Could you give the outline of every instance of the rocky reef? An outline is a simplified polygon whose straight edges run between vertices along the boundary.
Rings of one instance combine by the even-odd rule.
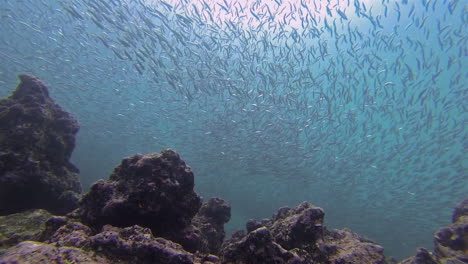
[[[5,216],[0,216],[0,255],[8,248],[14,246],[20,242],[28,240],[39,240],[45,228],[45,223],[53,216],[45,210],[41,209],[37,209],[35,210],[30,210],[23,212],[9,215]]]
[[[145,155],[138,154],[124,159],[107,180],[97,181],[82,198],[77,209],[65,216],[54,216],[49,219],[41,233],[32,238],[36,242],[24,241],[6,251],[0,259],[0,263],[42,263],[68,263],[208,263],[219,263],[219,258],[213,254],[218,252],[224,239],[224,224],[230,220],[230,204],[219,198],[213,198],[204,203],[194,191],[194,177],[191,170],[174,150],[169,149],[159,153],[153,153]]]
[[[334,263],[338,264],[345,263],[386,263],[382,247],[377,244],[358,235],[346,229],[342,230],[329,230],[323,225],[324,213],[323,209],[315,206],[306,201],[294,208],[282,208],[270,219],[265,219],[260,222],[251,219],[246,225],[247,235],[242,231],[237,232],[232,238],[224,243],[221,253],[221,259],[222,263],[292,263],[296,264],[317,263]]]
[[[77,177],[78,170],[68,161],[74,145],[74,136],[78,129],[77,122],[50,99],[45,85],[34,77],[22,75],[20,84],[14,94],[0,102],[0,213],[7,214],[32,208],[43,208],[61,216],[54,216],[40,209],[0,217],[0,264],[27,263],[54,263],[59,264],[82,263],[111,263],[130,264],[134,263],[195,264],[385,264],[396,263],[385,258],[383,247],[347,229],[327,229],[324,224],[325,210],[305,201],[294,208],[282,207],[269,219],[249,220],[246,224],[246,230],[235,231],[230,239],[225,240],[224,226],[231,218],[231,208],[229,203],[220,198],[212,198],[204,202],[194,190],[194,175],[191,169],[174,150],[168,149],[159,153],[139,154],[123,159],[107,180],[99,180],[78,200],[80,189]],[[415,256],[404,260],[399,264],[447,264],[468,263],[468,200],[464,200],[455,209],[451,225],[441,229],[435,234],[433,253],[421,247]]]
[[[457,264],[468,263],[468,199],[461,202],[455,207],[452,218],[452,224],[437,231],[434,237],[434,251],[433,253],[423,248],[418,248],[415,256],[400,262],[400,264]]]
[[[47,86],[37,78],[27,75],[20,75],[20,83],[12,95],[4,99],[0,99],[0,216],[20,212],[28,209],[41,208],[56,214],[64,214],[76,208],[81,188],[78,177],[78,169],[69,160],[75,145],[75,135],[79,129],[77,121],[50,98]]]
[[[194,176],[191,170],[175,151],[169,149],[159,154],[155,153],[144,155],[139,154],[124,159],[107,180],[102,180],[92,185],[89,192],[83,196],[77,213],[82,221],[89,226],[98,230],[105,224],[121,227],[136,225],[150,228],[155,235],[162,236],[171,236],[176,232],[185,228],[190,224],[193,217],[198,211],[201,206],[201,198],[193,191],[194,183]]]

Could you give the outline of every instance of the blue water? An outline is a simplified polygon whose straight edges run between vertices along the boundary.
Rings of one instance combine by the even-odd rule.
[[[81,128],[72,160],[81,170],[81,180],[85,189],[98,179],[107,177],[122,158],[137,153],[157,152],[170,147],[179,152],[195,172],[197,192],[206,198],[218,195],[231,203],[233,216],[227,227],[228,232],[243,227],[247,219],[269,217],[282,205],[294,206],[305,200],[324,208],[326,213],[325,224],[329,227],[347,227],[383,245],[386,255],[402,258],[410,255],[420,246],[432,248],[432,233],[449,223],[452,207],[468,194],[466,110],[468,66],[468,7],[465,1],[279,1],[134,1],[130,0],[14,1],[0,0],[0,96],[7,96],[17,84],[16,75],[22,73],[36,74],[49,85],[51,97],[79,120]]]

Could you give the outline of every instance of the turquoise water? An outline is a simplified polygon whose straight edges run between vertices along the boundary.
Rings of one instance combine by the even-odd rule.
[[[195,172],[197,192],[206,198],[219,196],[231,202],[233,218],[226,228],[229,232],[242,227],[248,218],[268,218],[282,205],[294,206],[304,200],[325,208],[325,224],[330,227],[347,227],[383,245],[386,254],[401,258],[414,253],[416,246],[432,247],[432,233],[450,222],[451,208],[468,194],[466,111],[468,63],[468,7],[465,1],[280,1],[162,1],[130,0],[14,1],[0,0],[0,96],[7,96],[16,85],[18,73],[32,73],[49,85],[52,97],[79,120],[81,127],[72,161],[80,168],[82,184],[86,189],[99,178],[106,178],[123,157],[173,148],[180,153]]]

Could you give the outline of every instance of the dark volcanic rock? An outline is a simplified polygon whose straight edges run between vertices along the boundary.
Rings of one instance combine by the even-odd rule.
[[[294,208],[281,207],[272,218],[258,222],[250,219],[246,226],[249,232],[245,237],[241,232],[235,233],[232,238],[224,243],[222,251],[222,257],[223,263],[321,263],[346,264],[363,263],[381,264],[386,263],[382,247],[346,229],[342,230],[328,230],[323,226],[324,212],[321,208],[314,206],[306,201]],[[258,241],[264,241],[264,248],[260,247]],[[263,235],[259,240],[259,229]]]
[[[167,236],[179,232],[190,225],[192,219],[201,206],[201,198],[193,191],[194,183],[194,176],[191,170],[174,150],[168,149],[159,154],[155,153],[144,155],[138,154],[123,160],[113,173],[108,180],[101,180],[94,184],[89,192],[82,198],[79,208],[76,213],[83,222],[96,230],[107,224],[120,227],[138,225],[150,228],[155,236]]]
[[[24,212],[10,215],[6,216],[0,216],[0,255],[8,248],[17,244],[20,242],[28,240],[36,240],[40,239],[41,234],[46,226],[45,224],[52,215],[46,211],[41,209],[37,209],[35,210],[31,210]]]
[[[0,100],[0,216],[37,208],[45,209],[55,214],[64,214],[76,208],[81,187],[78,178],[78,170],[69,160],[75,145],[75,135],[79,129],[77,121],[52,100],[49,96],[47,88],[39,79],[26,75],[20,75],[20,83],[12,95],[8,98]]]

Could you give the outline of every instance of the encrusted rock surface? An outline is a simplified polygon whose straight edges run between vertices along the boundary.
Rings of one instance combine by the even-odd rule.
[[[93,256],[93,253],[72,247],[62,247],[52,244],[30,241],[24,241],[6,251],[4,255],[0,259],[0,264],[68,264],[72,263],[89,264],[110,264],[112,263],[103,258]]]
[[[45,209],[55,214],[64,214],[76,208],[81,187],[78,178],[78,170],[69,160],[75,145],[75,135],[79,129],[77,121],[50,98],[46,85],[35,77],[27,75],[19,75],[21,82],[11,96],[0,100],[0,215],[6,215],[32,209]]]
[[[452,224],[446,227],[440,229],[435,233],[434,240],[434,252],[432,253],[423,248],[419,248],[415,256],[404,260],[399,264],[457,264],[468,263],[468,199],[461,202],[455,207],[452,218]]]
[[[194,176],[191,170],[174,150],[169,149],[159,153],[153,153],[144,155],[138,154],[124,159],[114,171],[108,180],[101,180],[94,184],[89,192],[83,196],[77,214],[84,223],[98,230],[105,224],[121,227],[136,225],[150,228],[155,236],[163,236],[177,232],[189,226],[193,217],[198,211],[202,203],[200,197],[193,191],[194,183]]]
[[[38,209],[34,210],[29,210],[24,212],[13,214],[6,216],[0,216],[0,255],[8,248],[13,246],[23,241],[30,240],[36,240],[40,239],[41,234],[45,228],[45,224],[48,219],[52,217],[50,213],[42,209]]]
[[[328,230],[323,226],[324,210],[305,202],[294,208],[282,208],[270,219],[265,219],[260,222],[250,220],[246,226],[249,233],[245,235],[239,232],[234,234],[232,238],[224,243],[221,253],[223,263],[330,263],[337,264],[366,263],[381,264],[386,263],[382,247],[373,242],[363,238],[347,229],[341,230]]]
[[[186,250],[193,252],[197,251],[203,253],[218,254],[225,236],[224,228],[224,224],[230,220],[231,214],[231,207],[227,202],[219,198],[212,198],[203,204],[199,211],[192,220],[192,224],[181,232],[176,232],[171,236],[167,237],[182,244]]]
[[[32,261],[29,263],[37,263],[33,261],[39,258],[44,259],[45,263],[68,263],[55,260],[58,256],[46,254],[61,254],[61,252],[68,252],[68,249],[75,249],[79,256],[100,256],[93,261],[85,262],[80,262],[76,261],[75,263],[119,263],[123,264],[142,263],[192,264],[193,263],[204,263],[203,259],[217,260],[216,256],[198,255],[196,256],[184,250],[181,245],[163,238],[153,236],[150,229],[141,227],[136,225],[124,228],[120,228],[107,225],[98,233],[93,233],[91,229],[81,223],[66,217],[59,216],[50,218],[46,224],[46,229],[40,238],[45,244],[39,243],[34,244],[39,250],[33,252],[33,245],[29,244],[11,248],[0,259],[0,263],[15,263],[12,261]],[[22,255],[28,253],[34,256],[25,260]],[[69,260],[71,264],[73,259]]]
[[[455,259],[456,260],[468,263],[468,198],[457,205],[454,211],[451,225],[440,229],[435,235],[434,241],[435,245],[434,252],[441,262],[447,262],[452,261],[456,264]]]
[[[283,248],[277,243],[274,240],[269,230],[265,227],[261,227],[255,230],[254,230],[239,240],[235,241],[231,241],[223,246],[221,257],[222,263],[242,264],[245,263],[267,263],[278,264],[282,263],[293,264],[305,264],[307,263],[292,251],[288,251]]]
[[[365,263],[370,263],[381,264],[386,263],[385,257],[383,254],[384,248],[374,242],[362,237],[348,229],[337,230],[335,229],[329,231],[327,230],[323,240],[325,242],[321,245],[322,251],[321,249],[322,254],[321,259],[327,258],[331,263],[340,264]]]

